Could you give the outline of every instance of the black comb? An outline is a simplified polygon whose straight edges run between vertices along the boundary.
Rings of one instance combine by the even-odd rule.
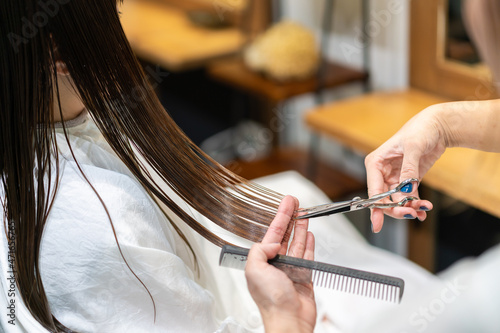
[[[400,303],[404,290],[404,280],[394,277],[340,266],[281,255],[277,255],[276,257],[268,261],[272,265],[278,268],[286,273],[292,281],[300,283],[308,283],[312,281],[315,286],[319,287],[323,287],[391,302]],[[224,245],[221,251],[219,265],[232,268],[244,269],[248,255],[249,249],[228,245]]]

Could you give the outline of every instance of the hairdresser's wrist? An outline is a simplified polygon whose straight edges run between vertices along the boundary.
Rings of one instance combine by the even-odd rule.
[[[463,147],[495,152],[499,152],[500,148],[498,144],[500,140],[500,135],[497,127],[500,122],[500,100],[489,100],[487,101],[452,102],[435,105],[431,107],[432,115],[434,118],[441,136],[444,140],[446,147]]]
[[[462,142],[464,139],[460,130],[463,126],[464,119],[463,110],[460,109],[460,105],[454,102],[449,103],[435,104],[424,111],[428,111],[431,119],[431,124],[437,129],[439,136],[443,141],[446,148],[461,146]]]

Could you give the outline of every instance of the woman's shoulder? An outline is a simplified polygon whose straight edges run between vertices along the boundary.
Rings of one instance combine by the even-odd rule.
[[[61,174],[58,191],[51,210],[47,226],[47,232],[54,228],[61,228],[61,230],[75,229],[79,228],[87,234],[97,233],[99,239],[108,234],[107,241],[114,243],[113,228],[122,241],[129,241],[139,246],[151,246],[172,252],[172,246],[165,246],[174,242],[171,235],[162,228],[166,223],[165,218],[154,201],[135,178],[117,171],[92,165],[77,165],[74,161],[69,161],[64,164]],[[158,235],[168,235],[168,240]],[[94,235],[90,238],[96,239]]]

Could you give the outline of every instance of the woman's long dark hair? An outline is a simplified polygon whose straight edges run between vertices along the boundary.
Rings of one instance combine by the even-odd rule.
[[[58,99],[57,88],[56,60],[64,62],[72,76],[75,88],[91,116],[109,144],[144,187],[158,198],[193,229],[215,244],[222,245],[225,241],[210,232],[177,205],[151,177],[133,152],[138,152],[168,186],[182,199],[213,222],[235,234],[253,241],[260,241],[276,211],[280,195],[246,181],[226,170],[203,153],[177,127],[158,101],[134,55],[121,28],[115,0],[1,0],[0,5],[0,67],[2,84],[0,89],[0,161],[5,227],[9,244],[14,244],[14,268],[17,273],[18,290],[30,312],[43,326],[52,331],[68,331],[52,315],[45,294],[38,266],[40,244],[44,227],[57,189],[58,167],[53,121],[53,105]]]

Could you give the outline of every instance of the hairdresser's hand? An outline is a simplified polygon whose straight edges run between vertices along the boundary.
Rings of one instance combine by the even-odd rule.
[[[395,135],[373,152],[366,157],[365,162],[367,174],[368,193],[369,197],[396,187],[401,181],[411,178],[421,179],[446,149],[446,144],[442,132],[442,127],[438,118],[434,113],[435,108],[440,106],[435,106],[426,109],[407,122]],[[426,200],[415,200],[403,207],[384,209],[372,209],[371,214],[372,227],[374,232],[378,232],[382,229],[384,218],[384,213],[395,218],[402,219],[402,218],[411,219],[417,218],[422,221],[426,218],[426,211],[432,209],[432,204]],[[392,195],[392,201],[400,201],[404,195],[399,193]],[[418,189],[414,188],[412,194],[404,194],[419,197]]]
[[[263,319],[266,332],[313,332],[316,320],[316,308],[312,283],[302,284],[292,282],[284,272],[267,263],[268,259],[275,257],[278,253],[285,254],[287,244],[282,242],[288,227],[289,223],[293,223],[292,218],[294,212],[298,207],[298,202],[295,198],[288,196],[283,199],[277,214],[263,240],[261,244],[256,244],[251,248],[245,270],[249,290],[259,309]],[[312,260],[314,259],[314,237],[308,230],[308,220],[295,220],[294,235],[287,255]]]

